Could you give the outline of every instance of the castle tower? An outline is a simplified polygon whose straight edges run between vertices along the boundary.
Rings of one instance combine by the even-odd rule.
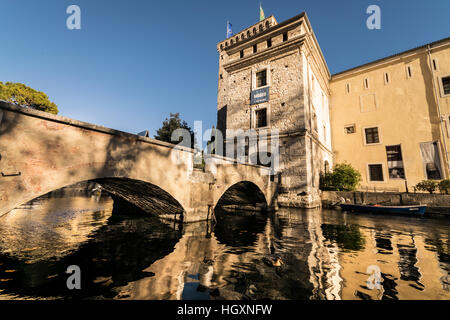
[[[219,55],[218,104],[218,119],[217,128],[222,131],[226,144],[234,142],[226,130],[232,129],[255,130],[260,137],[277,129],[279,133],[279,159],[280,187],[278,201],[280,205],[299,207],[314,207],[320,205],[319,188],[319,174],[332,166],[332,156],[329,111],[329,86],[330,74],[306,14],[303,13],[281,23],[271,16],[233,35],[217,44]]]

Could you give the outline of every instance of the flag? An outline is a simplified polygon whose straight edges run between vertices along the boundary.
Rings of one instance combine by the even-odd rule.
[[[260,4],[260,21],[264,20],[265,18],[264,11],[263,11],[261,3]]]
[[[227,32],[226,37],[228,38],[232,36],[232,25],[228,20],[227,23]]]

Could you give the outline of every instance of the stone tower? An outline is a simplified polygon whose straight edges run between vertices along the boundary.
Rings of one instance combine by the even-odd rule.
[[[319,174],[332,166],[332,158],[329,111],[329,86],[330,74],[306,14],[306,12],[280,23],[272,16],[245,29],[218,43],[217,48],[219,56],[218,105],[218,119],[217,128],[222,131],[226,144],[233,143],[227,129],[255,130],[259,136],[278,129],[279,145],[279,169],[280,185],[278,203],[285,206],[304,207],[314,207],[320,205],[319,188]]]

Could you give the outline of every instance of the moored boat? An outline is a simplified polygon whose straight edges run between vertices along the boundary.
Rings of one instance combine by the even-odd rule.
[[[427,206],[425,205],[421,205],[399,206],[393,206],[371,205],[362,205],[344,204],[340,204],[341,208],[345,211],[349,211],[365,213],[386,213],[409,214],[424,214],[426,210]]]

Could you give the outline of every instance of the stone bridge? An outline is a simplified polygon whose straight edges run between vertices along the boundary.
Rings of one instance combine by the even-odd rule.
[[[54,115],[43,112],[6,103],[0,101],[0,216],[16,207],[51,191],[83,181],[96,181],[116,198],[123,199],[148,212],[157,214],[164,218],[182,220],[186,222],[204,220],[217,205],[225,206],[236,205],[252,208],[272,208],[274,203],[276,183],[271,180],[269,168],[248,164],[240,164],[231,159],[215,156],[207,158],[204,170],[193,169],[194,153],[192,149],[174,146],[168,143]]]

